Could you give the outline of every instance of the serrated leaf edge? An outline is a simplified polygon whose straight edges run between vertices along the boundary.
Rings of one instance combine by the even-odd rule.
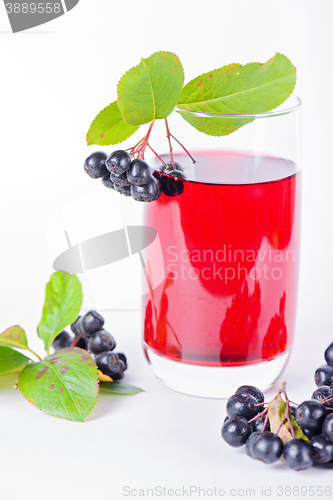
[[[148,57],[146,58],[142,58],[141,56],[141,60],[140,63],[139,63],[134,66],[133,66],[124,73],[118,81],[117,86],[117,102],[120,112],[122,116],[121,110],[119,106],[119,97],[118,93],[119,85],[122,79],[130,72],[138,66],[143,62],[149,59],[156,54],[171,54],[177,58],[180,65],[182,69],[184,77],[185,77],[185,74],[183,66],[178,56],[175,52],[167,51],[157,51],[152,54]],[[154,109],[156,111],[155,100],[154,101]],[[127,123],[123,118],[123,122],[127,124]],[[154,95],[152,91],[153,99],[154,99]],[[154,112],[154,118],[156,114],[154,111]],[[150,82],[150,77],[149,80]]]
[[[204,77],[210,73],[217,71],[231,65],[240,65],[240,67],[244,67],[248,64],[260,64],[264,65],[268,63],[277,55],[279,55],[286,59],[292,64],[288,57],[283,54],[279,52],[276,52],[275,55],[264,63],[254,63],[254,62],[243,65],[239,63],[232,63],[224,66],[220,68],[215,69],[202,74],[196,77],[186,84],[183,88],[197,78]],[[282,77],[271,81],[269,84],[265,84],[232,94],[228,94],[227,96],[219,97],[212,99],[204,101],[205,102],[212,102],[223,99],[223,97],[228,98],[235,95],[239,95],[248,91],[258,89],[261,87],[272,84],[279,80],[283,79],[293,73],[291,72]],[[295,74],[295,81],[291,91],[289,94],[280,104],[266,113],[272,111],[281,105],[289,98],[293,91],[295,87],[296,83],[296,75],[297,71],[296,67],[292,65],[293,71]],[[235,112],[229,114],[225,113],[221,114],[227,116],[232,115],[249,116],[258,114],[256,113],[239,113]],[[196,101],[184,103],[180,103],[178,100],[177,106],[186,105],[184,106],[199,103],[202,101]],[[193,111],[182,108],[185,111]],[[264,112],[259,114],[265,114]]]
[[[21,373],[23,372],[27,365],[23,369],[19,374],[18,381],[18,387],[22,395],[28,402],[32,404],[38,409],[44,413],[58,418],[62,418],[66,420],[71,421],[83,423],[85,418],[89,415],[95,407],[98,400],[100,387],[99,386],[98,373],[98,369],[96,364],[96,385],[97,391],[95,400],[93,405],[89,413],[82,418],[81,415],[79,419],[73,418],[68,418],[57,415],[52,414],[47,412],[41,408],[38,407],[34,401],[25,396],[22,392],[20,387],[19,380]],[[31,363],[29,365],[35,364],[39,364],[45,362],[46,358],[43,359],[43,360]],[[86,354],[88,352],[80,348],[75,347],[74,349],[77,349]],[[77,411],[78,413],[78,410],[72,398],[71,398]],[[59,379],[58,373],[52,368],[56,374]],[[56,352],[58,353],[66,349],[62,349]],[[69,393],[68,389],[65,386],[65,390]],[[48,365],[52,366],[49,362]],[[57,353],[53,353],[51,356]]]
[[[113,145],[120,144],[126,140],[134,133],[138,130],[140,126],[135,126],[128,124],[124,121],[120,110],[118,104],[118,100],[116,99],[117,100],[113,101],[103,108],[95,117],[91,122],[87,132],[86,137],[87,146],[91,146],[94,145],[104,147],[109,145]],[[100,116],[102,112],[108,108],[112,103],[117,103],[118,108],[121,116],[121,119],[118,123],[119,124],[121,120],[124,124],[129,127],[131,126],[135,129],[131,134],[121,141],[116,142],[112,142],[108,144],[102,145],[98,144],[95,142],[88,142],[88,134],[94,121]],[[108,128],[107,131],[109,130]]]

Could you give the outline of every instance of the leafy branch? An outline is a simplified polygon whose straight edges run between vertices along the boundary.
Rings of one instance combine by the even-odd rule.
[[[111,394],[135,394],[143,390],[123,383],[107,382],[100,382],[101,379],[113,380],[100,374],[94,359],[87,351],[76,347],[62,349],[50,355],[50,348],[55,338],[66,327],[77,320],[81,307],[83,298],[81,284],[77,277],[64,272],[58,271],[52,275],[46,286],[45,299],[42,315],[38,328],[38,334],[44,342],[47,357],[43,359],[29,347],[25,331],[18,325],[12,326],[0,334],[0,374],[19,371],[18,380],[18,387],[24,397],[38,408],[49,414],[74,421],[83,421],[96,404],[100,388],[105,392]],[[15,349],[26,350],[38,358],[37,363]]]
[[[149,142],[151,130],[156,120],[165,119],[171,161],[174,166],[171,138],[177,142],[194,161],[189,152],[170,131],[167,120],[172,111],[176,110],[188,123],[199,131],[208,135],[217,136],[227,135],[254,120],[253,114],[268,112],[283,103],[293,91],[296,80],[296,69],[285,55],[277,53],[265,63],[230,64],[200,75],[184,85],[184,73],[179,58],[171,52],[156,52],[123,75],[118,84],[118,98],[101,112],[93,121],[87,133],[87,145],[93,144],[102,146],[121,143],[135,132],[142,124],[150,123],[148,130],[143,138],[134,146],[128,149],[132,157],[144,158],[144,154],[147,147],[164,163]]]

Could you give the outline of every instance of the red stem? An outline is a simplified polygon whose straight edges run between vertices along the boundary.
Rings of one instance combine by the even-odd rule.
[[[144,155],[146,147],[147,147],[151,131],[155,121],[152,121],[150,124],[148,131],[142,143],[138,149],[140,151],[137,157],[144,160]]]
[[[78,343],[82,337],[82,335],[78,335],[80,336],[75,337],[71,345],[71,347],[75,347]]]
[[[169,143],[170,155],[170,156],[172,167],[175,171],[176,168],[173,156],[172,146],[170,136],[171,136],[168,124],[167,118],[165,118],[165,122],[167,134],[167,138]]]
[[[196,163],[196,161],[188,151],[180,142],[174,135],[170,133],[170,137],[172,137],[183,149],[191,159],[193,163]]]
[[[165,166],[167,165],[163,159],[159,156],[149,144],[146,145],[150,148],[150,149],[157,157]]]
[[[263,415],[268,412],[268,407],[266,408],[261,412],[254,417],[247,422],[250,423]]]

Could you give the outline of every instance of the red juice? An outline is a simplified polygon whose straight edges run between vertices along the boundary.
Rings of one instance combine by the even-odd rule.
[[[186,179],[183,183],[183,192],[176,196],[167,196],[163,193],[158,201],[147,204],[145,224],[157,230],[162,249],[165,268],[165,280],[144,299],[145,320],[144,335],[145,345],[155,353],[175,361],[204,366],[241,366],[274,359],[289,348],[293,339],[296,310],[299,253],[300,195],[300,173],[292,161],[271,157],[255,157],[240,153],[220,151],[194,154],[197,163],[193,166],[185,155],[176,155],[176,160],[183,168]],[[148,264],[147,273],[153,281],[154,271]]]

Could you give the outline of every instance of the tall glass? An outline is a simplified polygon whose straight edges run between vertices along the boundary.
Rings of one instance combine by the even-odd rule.
[[[174,141],[175,160],[181,167],[186,179],[181,180],[160,172],[161,162],[155,161],[155,174],[165,188],[159,200],[145,205],[145,225],[156,229],[161,245],[164,263],[164,278],[158,286],[153,286],[161,270],[156,268],[153,252],[148,257],[147,273],[151,284],[149,294],[144,296],[144,348],[153,372],[166,386],[184,393],[206,397],[229,397],[238,386],[246,384],[256,385],[265,391],[278,378],[286,364],[291,350],[295,326],[299,262],[301,173],[300,166],[300,100],[293,95],[284,105],[272,112],[253,115],[228,115],[193,113],[193,118],[202,117],[211,120],[230,120],[238,130],[227,136],[215,137],[203,134],[186,124],[176,111],[169,122],[171,130],[196,160],[195,165],[179,145]],[[152,141],[159,151],[167,151],[164,133],[158,132]],[[170,152],[160,156],[170,163]]]

